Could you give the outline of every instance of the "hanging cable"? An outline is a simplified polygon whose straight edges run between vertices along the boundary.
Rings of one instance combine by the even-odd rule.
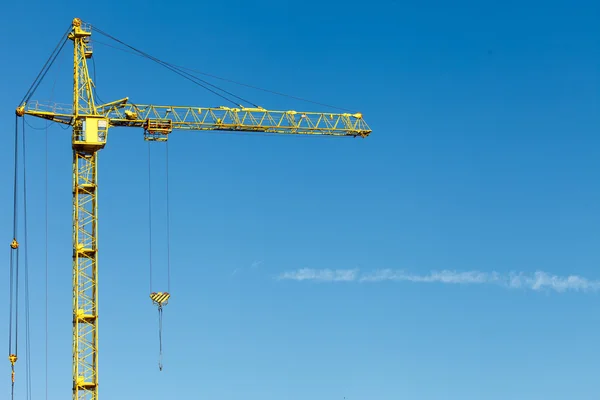
[[[8,358],[11,365],[11,399],[14,399],[15,365],[18,359],[18,298],[19,254],[19,244],[17,240],[18,194],[18,154],[19,150],[18,131],[18,117],[15,115],[14,170],[14,180],[13,187],[14,191],[13,202],[13,238],[10,244],[10,249],[9,281],[10,287],[9,292],[10,296],[9,303],[9,331]],[[14,315],[14,327],[13,324],[13,313]],[[13,344],[13,337],[14,339],[14,347]]]
[[[171,291],[170,287],[171,277],[170,254],[170,215],[169,192],[169,143],[167,140],[166,145],[166,191],[167,225],[167,265],[168,283],[167,285],[169,294]]]
[[[159,337],[159,369],[161,372],[163,368],[162,359],[162,324],[163,306],[167,305],[170,295],[168,292],[152,292],[150,296],[152,300],[153,304],[157,305],[158,309],[159,317],[159,327],[158,331]]]
[[[46,124],[45,129],[45,141],[44,145],[45,149],[44,170],[45,185],[44,190],[44,204],[45,208],[44,213],[44,222],[45,262],[45,277],[44,281],[45,287],[45,319],[44,336],[45,346],[44,350],[45,354],[44,361],[45,359],[45,400],[48,400],[48,303],[48,275],[49,277],[48,268],[48,229],[49,225],[48,220],[48,194],[49,190],[48,179],[48,156],[49,152],[48,145],[48,130],[49,124]],[[55,78],[51,91],[50,100],[53,99],[56,85],[58,78],[58,74]]]
[[[168,141],[166,148],[167,155],[166,158],[166,171],[167,179],[166,183],[167,187],[167,257],[168,283],[167,285],[168,291],[162,292],[154,292],[152,282],[152,221],[151,200],[152,196],[151,187],[151,166],[152,164],[150,146],[152,145],[148,141],[148,177],[149,181],[148,185],[149,189],[149,215],[150,237],[150,297],[153,304],[157,306],[159,315],[159,325],[158,329],[159,343],[159,369],[161,372],[163,368],[162,357],[162,332],[163,306],[167,305],[170,295],[170,237],[169,232],[170,228],[169,203],[169,185],[168,176],[169,172],[168,163]]]
[[[172,64],[175,67],[197,73],[227,82],[257,90],[276,95],[289,98],[330,108],[348,112],[354,112],[352,110],[331,105],[299,97],[268,89],[263,88],[256,86],[247,84],[211,74],[185,67]]]
[[[45,400],[48,400],[48,126],[46,126],[45,145]]]
[[[159,317],[159,332],[158,330],[159,338],[159,369],[161,372],[163,367],[162,360],[162,318],[163,312],[162,305],[159,305],[158,309]]]
[[[149,276],[150,292],[152,293],[153,286],[152,283],[152,276],[153,272],[152,267],[152,205],[151,192],[152,194],[151,187],[151,149],[150,142],[148,142],[148,208],[149,230]]]
[[[67,30],[62,36],[59,42],[49,57],[27,92],[23,98],[19,105],[21,105],[28,102],[31,98],[39,86],[43,79],[58,56],[67,42],[68,40],[68,35],[72,28],[70,25]]]
[[[272,94],[297,100],[338,110],[352,113],[355,112],[349,109],[335,106],[324,103],[311,100],[264,88],[229,79],[194,69],[189,68],[175,64],[170,63],[168,64],[181,70],[185,70],[227,82]],[[143,55],[133,51],[129,51],[113,45],[96,40],[94,40],[94,44],[98,44],[141,57],[145,57]],[[196,79],[200,79],[197,76]]]
[[[95,57],[91,57],[93,68],[93,79],[94,89],[93,94],[98,104],[100,104],[104,103],[98,94],[98,88],[97,90],[98,85],[96,75],[96,66]]]
[[[26,395],[28,400],[30,400],[32,395],[31,378],[31,362],[30,327],[30,313],[29,290],[29,275],[28,252],[28,233],[27,210],[27,183],[26,179],[27,175],[26,168],[26,142],[25,121],[25,117],[23,117],[22,134],[22,147],[23,181],[23,202],[24,244],[24,268],[25,310],[25,337],[26,355],[25,362]]]

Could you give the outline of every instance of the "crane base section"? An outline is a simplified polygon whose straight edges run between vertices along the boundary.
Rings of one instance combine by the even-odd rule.
[[[153,303],[154,304],[160,307],[167,304],[170,297],[170,294],[167,292],[154,292],[150,294],[150,297]]]

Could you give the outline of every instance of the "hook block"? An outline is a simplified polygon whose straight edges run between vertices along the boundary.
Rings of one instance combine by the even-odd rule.
[[[167,292],[154,292],[150,294],[150,297],[153,303],[154,304],[160,307],[167,304],[170,297],[170,294]]]

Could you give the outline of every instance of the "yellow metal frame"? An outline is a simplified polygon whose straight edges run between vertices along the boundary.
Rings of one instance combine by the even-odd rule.
[[[97,240],[98,235],[97,212],[97,152],[86,154],[75,150],[73,162],[73,184],[74,192],[73,207],[74,211],[73,254],[73,399],[97,400],[98,378],[98,312],[97,259],[98,255]]]
[[[48,104],[33,101],[19,106],[16,111],[17,116],[29,115],[72,126],[73,172],[73,348],[73,400],[98,400],[98,207],[97,200],[98,188],[97,175],[98,153],[106,144],[109,127],[136,127],[143,128],[146,140],[166,140],[173,130],[267,132],[265,133],[366,137],[372,132],[360,114],[341,114],[291,111],[272,111],[261,108],[249,108],[170,106],[129,104],[127,98],[102,105],[95,105],[93,94],[94,85],[89,75],[87,61],[92,55],[90,40],[92,28],[75,17],[69,37],[74,43],[74,88],[72,105]],[[160,308],[168,302],[171,294],[159,292],[150,295],[153,302]]]
[[[96,400],[98,396],[98,292],[97,279],[98,265],[97,260],[98,254],[97,183],[97,152],[104,147],[105,140],[99,140],[98,129],[99,121],[108,122],[97,115],[93,97],[92,84],[88,71],[87,61],[92,55],[89,40],[91,28],[83,25],[79,19],[74,19],[73,29],[69,37],[74,43],[74,89],[72,121],[73,129],[72,139],[73,157],[73,351],[73,400]]]
[[[181,106],[142,105],[129,103],[127,98],[119,101],[97,106],[97,113],[109,119],[111,127],[135,127],[144,128],[153,122],[169,123],[172,128],[164,130],[166,135],[172,130],[222,131],[262,132],[284,134],[322,135],[367,137],[372,132],[360,113],[334,113],[287,111],[276,111],[259,108],[201,107]],[[68,105],[53,103],[30,102],[25,110],[27,114],[61,123],[70,124],[73,114]]]

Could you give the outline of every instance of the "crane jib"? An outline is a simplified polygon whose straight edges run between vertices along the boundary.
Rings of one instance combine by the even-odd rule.
[[[107,118],[110,127],[135,127],[144,128],[147,140],[166,140],[168,134],[175,130],[260,132],[282,134],[324,135],[339,136],[368,136],[372,131],[359,113],[348,114],[284,111],[275,111],[243,108],[239,109],[223,107],[205,108],[182,106],[164,106],[128,104],[123,100],[98,107],[99,114],[95,117]],[[71,125],[76,118],[67,105],[39,103],[33,102],[19,108],[18,113],[31,115]]]

